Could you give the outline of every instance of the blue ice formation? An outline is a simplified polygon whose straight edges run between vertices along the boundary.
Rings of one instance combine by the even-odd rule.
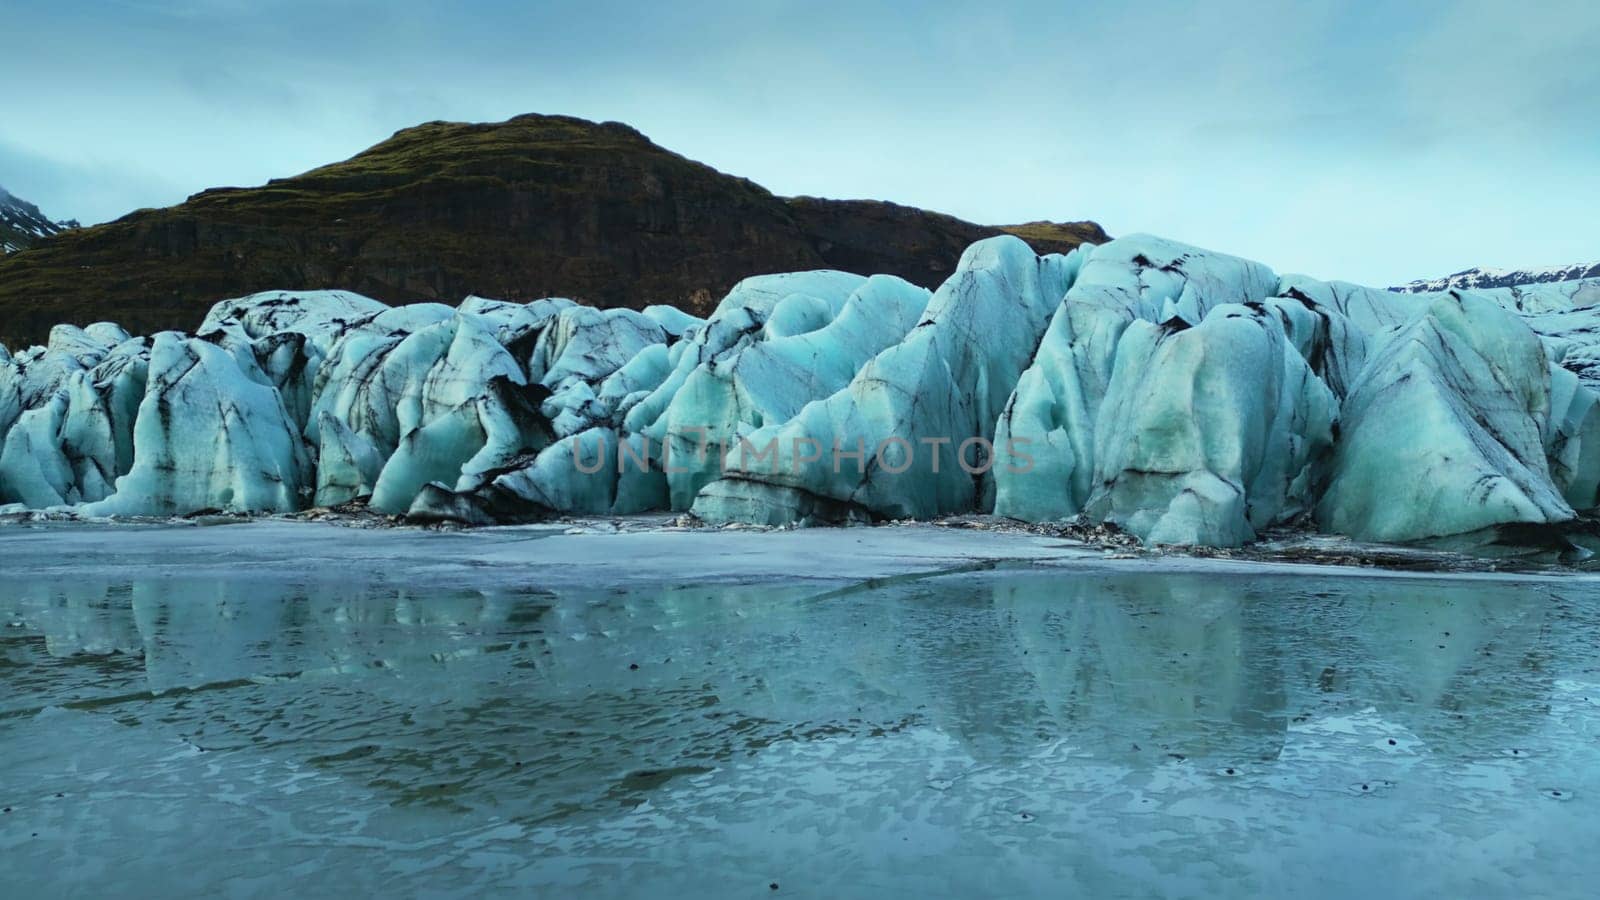
[[[985,512],[1030,522],[1107,521],[1155,544],[1238,546],[1277,526],[1311,527],[1364,540],[1403,541],[1569,523],[1600,501],[1600,280],[1409,295],[1276,273],[1261,264],[1139,234],[1042,258],[1016,237],[995,237],[970,246],[952,276],[933,293],[891,276],[822,271],[756,276],[740,282],[705,320],[666,306],[601,310],[558,298],[517,304],[481,298],[393,307],[346,291],[268,292],[217,303],[195,333],[132,337],[113,324],[56,326],[46,346],[0,353],[0,503],[98,516],[174,516],[209,510],[280,513],[360,501],[383,513],[485,525],[573,514],[691,511],[707,521],[816,524]]]

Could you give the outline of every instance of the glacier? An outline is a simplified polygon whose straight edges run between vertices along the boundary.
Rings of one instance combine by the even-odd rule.
[[[1572,527],[1600,502],[1600,279],[1408,294],[1275,272],[1263,264],[1146,235],[1042,257],[1011,235],[972,244],[947,282],[931,292],[893,276],[822,271],[758,275],[739,282],[705,319],[668,306],[602,310],[559,297],[518,303],[478,297],[393,307],[349,291],[270,291],[218,302],[194,332],[133,336],[112,323],[56,326],[43,346],[0,349],[0,504],[93,516],[170,516],[212,511],[273,514],[352,504],[421,522],[516,523],[569,514],[692,513],[706,522],[802,525],[984,513],[1032,523],[1072,520],[1115,525],[1154,545],[1242,546],[1279,527],[1314,529],[1366,541],[1399,542]]]

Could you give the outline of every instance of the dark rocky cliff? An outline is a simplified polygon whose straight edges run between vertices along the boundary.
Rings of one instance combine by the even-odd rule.
[[[530,114],[497,124],[430,123],[410,128],[348,160],[258,187],[209,189],[171,208],[142,210],[111,223],[62,233],[0,260],[0,341],[12,346],[41,340],[54,323],[115,320],[136,333],[195,326],[214,300],[269,289],[347,288],[393,303],[440,298],[452,303],[468,293],[513,300],[565,295],[603,306],[673,303],[703,313],[736,281],[747,275],[814,268],[893,273],[930,287],[944,280],[967,243],[1012,229],[1042,250],[1057,251],[1106,236],[1093,222],[990,227],[891,203],[778,197],[747,179],[730,176],[661,148],[627,125]]]

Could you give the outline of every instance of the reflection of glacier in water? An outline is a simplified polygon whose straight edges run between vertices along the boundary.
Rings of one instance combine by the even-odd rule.
[[[63,889],[124,894],[274,893],[291,879],[297,893],[468,892],[544,888],[593,896],[799,894],[805,896],[1072,894],[1103,896],[1587,895],[1600,821],[1596,609],[1584,585],[1314,576],[1097,575],[1004,570],[832,590],[781,585],[558,593],[286,584],[257,580],[27,581],[4,586],[0,614],[8,617],[0,679],[0,877],[26,894]]]

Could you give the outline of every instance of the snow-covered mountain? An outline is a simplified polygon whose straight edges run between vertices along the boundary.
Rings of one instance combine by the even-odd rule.
[[[8,253],[29,247],[38,240],[71,228],[80,227],[76,221],[54,221],[43,215],[37,206],[13,195],[4,188],[0,186],[0,253]]]
[[[1549,283],[1600,277],[1600,263],[1590,263],[1532,269],[1519,269],[1511,270],[1476,267],[1436,279],[1420,280],[1389,288],[1393,291],[1405,293],[1435,292],[1453,289],[1472,290],[1513,287],[1532,284]]]

